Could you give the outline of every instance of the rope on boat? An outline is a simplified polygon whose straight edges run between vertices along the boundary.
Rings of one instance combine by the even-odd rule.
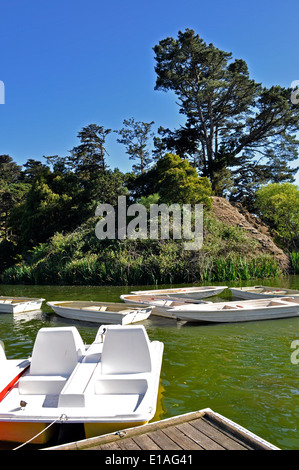
[[[36,438],[51,427],[54,424],[58,421],[65,421],[68,419],[66,415],[64,414],[63,414],[58,417],[44,429],[40,432],[34,436],[33,437],[12,450],[17,450],[34,440]]]

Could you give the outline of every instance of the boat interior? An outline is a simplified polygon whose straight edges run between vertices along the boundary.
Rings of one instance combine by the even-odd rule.
[[[84,410],[83,415],[92,417],[140,414],[145,408],[144,397],[148,395],[147,406],[155,395],[152,385],[153,372],[159,375],[162,358],[163,344],[157,341],[150,342],[145,329],[142,325],[127,326],[109,325],[100,327],[95,340],[90,347],[86,347],[77,329],[72,327],[43,328],[39,330],[34,344],[29,371],[20,378],[18,384],[0,404],[0,418],[4,418],[6,414],[23,419],[27,416],[49,416],[52,408],[59,408],[71,416],[77,415],[76,409],[81,408],[78,415],[82,416],[82,406]],[[17,396],[19,404],[22,399],[26,404],[25,412],[21,407],[15,407]]]
[[[125,298],[128,301],[132,302],[136,302],[140,301],[146,304],[153,304],[151,305],[157,304],[160,306],[166,306],[171,307],[189,304],[200,303],[198,304],[205,303],[210,303],[205,301],[185,298],[183,299],[167,297],[165,299],[163,296],[135,295],[127,295],[125,296],[121,296],[121,298]]]
[[[53,303],[54,306],[79,310],[86,310],[100,312],[105,312],[103,311],[111,312],[128,313],[129,311],[133,311],[140,308],[139,304],[129,306],[123,303],[95,302],[85,301],[71,301],[69,302],[57,302]],[[51,304],[49,301],[48,305]]]
[[[0,297],[0,303],[13,304],[15,304],[25,302],[29,302],[35,300],[35,299],[28,298],[24,298],[20,299],[21,298],[16,299],[7,297]]]
[[[280,307],[289,305],[294,303],[299,305],[299,298],[287,297],[282,297],[274,300],[268,299],[250,300],[242,302],[236,303],[235,305],[231,304],[230,305],[224,304],[226,305],[219,305],[218,309],[225,310],[227,309],[234,310],[245,308],[247,309],[250,308],[255,309],[253,308],[270,307]]]
[[[276,308],[290,306],[294,304],[299,305],[299,298],[293,297],[282,297],[275,299],[263,299],[245,300],[226,303],[226,302],[215,303],[211,302],[201,305],[189,305],[188,310],[196,311],[198,309],[200,312],[204,310],[207,311],[234,310],[251,309],[253,310],[263,308],[278,307]]]

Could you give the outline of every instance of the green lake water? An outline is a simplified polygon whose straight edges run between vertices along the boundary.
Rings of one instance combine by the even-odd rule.
[[[205,408],[210,408],[260,436],[282,449],[299,449],[299,364],[293,364],[291,360],[292,349],[291,345],[294,340],[299,340],[299,318],[245,323],[201,325],[178,323],[174,320],[151,316],[144,323],[151,340],[161,340],[165,345],[161,378],[161,394],[157,419],[162,419]],[[87,344],[91,343],[95,337],[98,326],[90,323],[72,322],[56,316],[44,301],[42,311],[23,314],[0,314],[0,339],[4,341],[7,358],[24,358],[29,356],[38,330],[42,327],[52,327],[74,324]],[[0,285],[0,295],[43,297],[46,301],[57,300],[90,300],[119,301],[119,296],[138,288],[150,288],[154,286],[109,287],[69,286],[16,286]],[[291,276],[273,280],[243,282],[243,285],[261,284],[299,289],[299,276]],[[224,293],[219,299],[227,298],[228,293]],[[215,301],[220,297],[208,299]]]

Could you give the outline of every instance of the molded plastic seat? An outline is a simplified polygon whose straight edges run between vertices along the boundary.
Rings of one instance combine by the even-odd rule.
[[[126,374],[151,372],[152,366],[150,351],[150,342],[144,326],[140,325],[130,325],[126,326],[112,325],[107,327],[104,338],[102,354],[102,374]]]
[[[121,396],[136,395],[136,403],[140,400],[140,396],[145,394],[148,387],[148,375],[152,369],[152,365],[150,351],[150,342],[144,326],[139,326],[108,325],[99,329],[95,343],[92,347],[102,348],[101,363],[91,361],[85,357],[82,363],[79,364],[61,392],[59,399],[59,407],[66,406],[82,407],[85,406],[86,401],[95,394],[114,396],[113,401],[117,400]]]
[[[68,378],[76,366],[84,351],[84,343],[78,331],[75,327],[61,327],[57,328],[43,328],[39,330],[33,349],[30,370],[28,375],[21,378],[19,384],[19,392],[22,394],[56,394],[60,392]]]

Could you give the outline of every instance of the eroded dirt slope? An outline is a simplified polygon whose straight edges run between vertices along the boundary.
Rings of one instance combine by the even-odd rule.
[[[231,204],[228,200],[220,197],[213,197],[213,206],[212,210],[216,217],[216,218],[229,225],[238,226],[249,232],[252,237],[259,242],[258,249],[262,253],[267,253],[275,256],[283,270],[286,272],[292,272],[292,268],[290,259],[274,242],[269,228],[256,217],[247,211],[238,203]]]

